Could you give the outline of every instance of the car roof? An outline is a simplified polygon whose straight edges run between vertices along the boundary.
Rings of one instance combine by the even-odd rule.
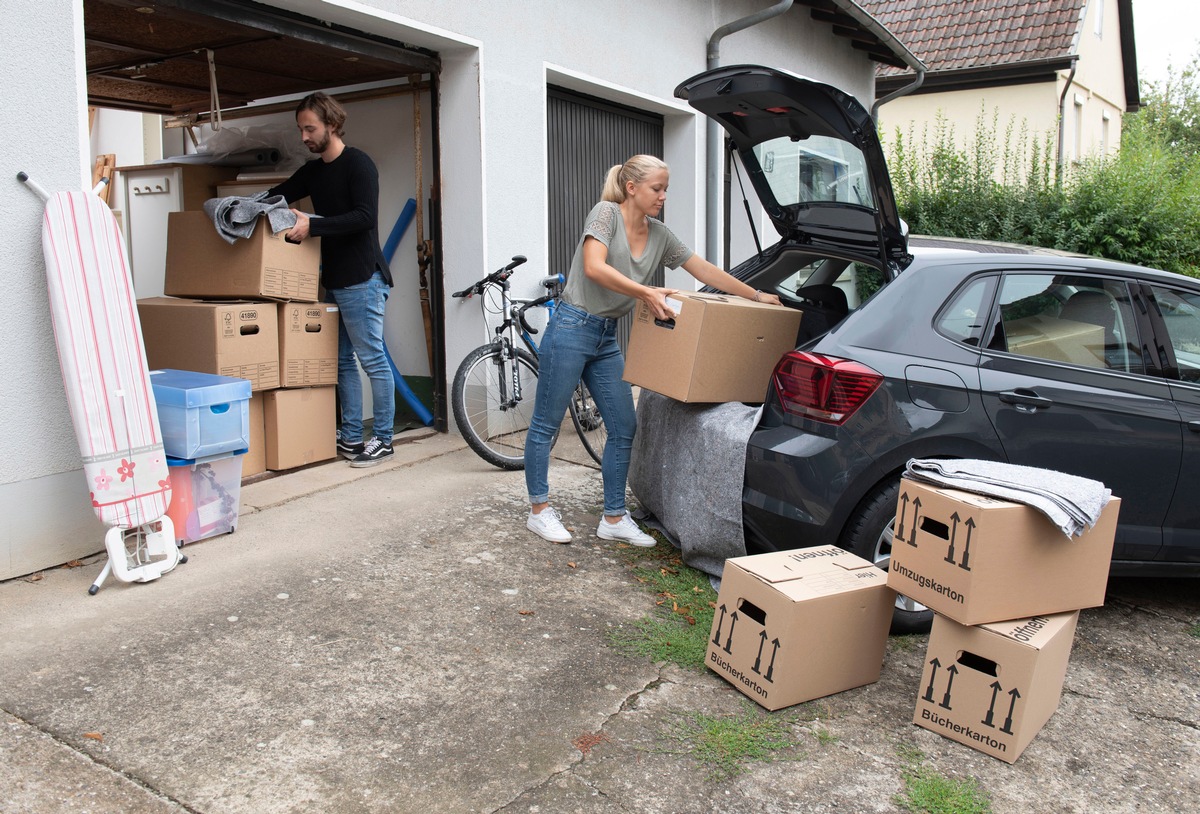
[[[1200,285],[1200,281],[1182,274],[1083,254],[1042,247],[992,241],[921,235],[909,235],[909,250],[919,264],[941,263],[976,258],[988,254],[987,261],[1003,265],[1011,263],[1016,265],[1043,264],[1050,267],[1077,267],[1085,263],[1088,268],[1168,283],[1186,281],[1192,285]]]

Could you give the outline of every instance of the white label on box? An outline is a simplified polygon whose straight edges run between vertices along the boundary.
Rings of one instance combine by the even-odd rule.
[[[672,310],[677,316],[682,310],[682,301],[671,297],[665,297],[665,305]]]

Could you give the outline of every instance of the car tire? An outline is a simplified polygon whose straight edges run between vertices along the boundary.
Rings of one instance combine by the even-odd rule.
[[[843,547],[887,570],[889,565],[899,490],[899,482],[893,482],[877,488],[862,501],[848,521],[843,539]],[[933,612],[924,606],[898,593],[891,628],[893,634],[928,633],[932,624]]]

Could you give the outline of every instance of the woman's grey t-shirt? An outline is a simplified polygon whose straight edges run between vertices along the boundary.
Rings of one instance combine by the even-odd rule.
[[[619,204],[603,200],[593,208],[585,221],[584,231],[576,248],[568,278],[561,299],[598,317],[618,318],[632,310],[637,300],[604,287],[589,279],[583,269],[583,241],[590,235],[608,246],[607,263],[637,283],[647,284],[660,264],[674,269],[686,262],[693,254],[692,250],[679,241],[662,222],[648,218],[649,234],[645,249],[639,258],[634,258],[628,243]]]

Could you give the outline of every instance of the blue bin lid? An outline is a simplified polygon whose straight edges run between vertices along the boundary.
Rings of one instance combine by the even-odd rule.
[[[251,399],[252,382],[247,379],[200,372],[166,369],[150,371],[149,376],[157,403],[175,407],[192,408]]]
[[[170,456],[166,456],[168,467],[191,466],[198,464],[208,463],[234,457],[240,455],[246,454],[249,450],[245,448],[239,450],[222,453],[191,459],[181,459]]]

